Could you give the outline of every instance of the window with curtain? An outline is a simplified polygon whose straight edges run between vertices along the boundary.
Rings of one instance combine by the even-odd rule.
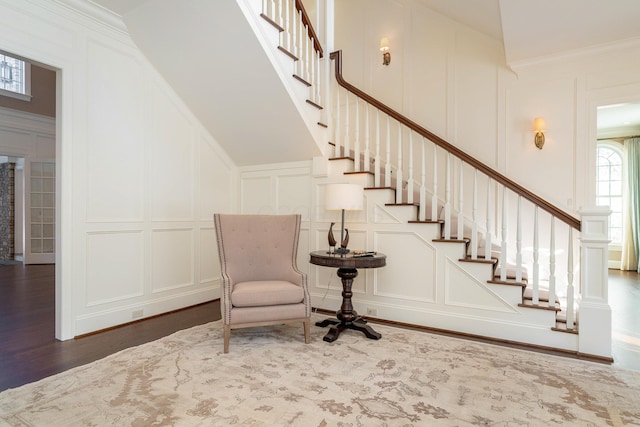
[[[596,205],[609,206],[612,212],[609,224],[609,236],[612,245],[621,245],[623,233],[623,150],[621,145],[614,142],[598,142],[597,153],[596,182]]]

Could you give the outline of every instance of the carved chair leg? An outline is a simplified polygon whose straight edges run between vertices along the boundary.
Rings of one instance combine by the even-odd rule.
[[[229,351],[230,330],[231,331],[230,325],[224,325],[224,353],[228,353]]]

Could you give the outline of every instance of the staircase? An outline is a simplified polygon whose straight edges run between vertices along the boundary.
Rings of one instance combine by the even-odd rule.
[[[389,255],[390,261],[383,271],[368,274],[364,279],[366,283],[353,299],[369,316],[533,345],[581,353],[578,316],[581,286],[576,284],[574,253],[582,224],[580,220],[556,207],[345,81],[343,77],[341,51],[331,53],[335,72],[328,91],[315,87],[327,82],[320,65],[322,50],[300,2],[292,0],[263,1],[261,17],[280,32],[277,49],[294,61],[294,79],[310,88],[307,102],[320,108],[323,99],[325,113],[318,125],[328,128],[331,140],[325,148],[328,174],[315,180],[318,187],[331,182],[358,183],[364,187],[367,201],[365,212],[352,218],[351,247],[372,249],[368,239],[373,238],[373,248]],[[301,64],[294,39],[301,34],[308,45],[299,51],[317,53],[317,60],[311,68],[316,74],[306,72],[308,66]],[[340,298],[338,285],[329,296],[315,295],[314,305],[333,310]],[[316,270],[312,281],[320,294],[323,283],[330,280],[325,272]],[[323,236],[333,218],[316,224],[314,232]],[[404,235],[404,241],[385,237]],[[316,249],[326,244],[318,239]],[[403,286],[393,286],[401,277]]]

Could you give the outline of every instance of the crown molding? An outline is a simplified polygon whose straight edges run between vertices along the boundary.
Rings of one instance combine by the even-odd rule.
[[[53,0],[57,3],[71,10],[92,20],[96,21],[113,29],[128,35],[128,30],[121,16],[101,6],[94,3],[90,0]]]
[[[553,64],[561,61],[565,62],[572,59],[579,59],[621,51],[632,49],[640,49],[640,36],[619,41],[595,45],[589,47],[565,51],[543,56],[517,61],[508,63],[509,68],[517,73],[527,68],[532,67]]]

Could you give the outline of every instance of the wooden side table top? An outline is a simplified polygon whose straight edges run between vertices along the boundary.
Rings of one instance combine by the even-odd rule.
[[[352,268],[356,269],[365,268],[376,268],[386,266],[386,255],[378,252],[369,256],[357,256],[352,252],[345,254],[330,254],[326,251],[315,251],[310,253],[310,263],[315,265],[322,266],[340,268]]]

